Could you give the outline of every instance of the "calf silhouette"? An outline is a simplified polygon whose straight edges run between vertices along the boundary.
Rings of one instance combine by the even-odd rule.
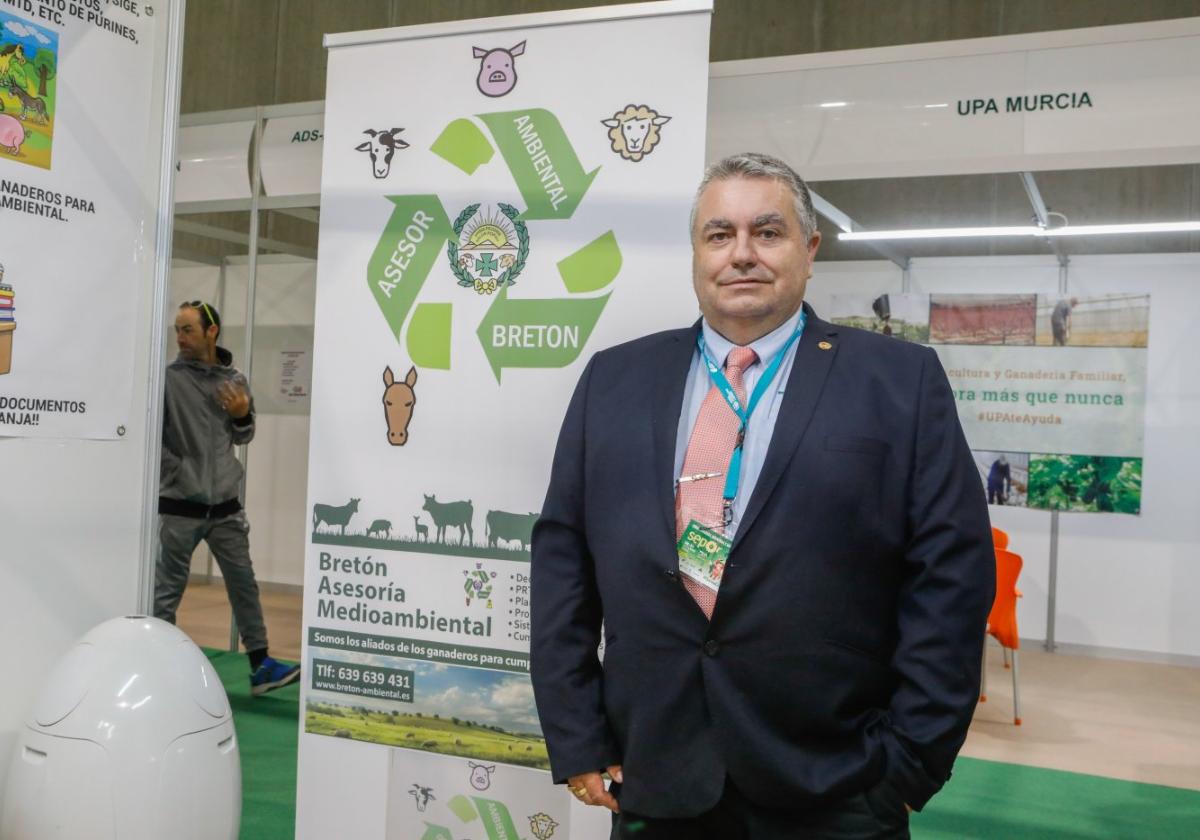
[[[428,542],[429,536],[428,526],[421,523],[418,516],[414,516],[415,529],[418,540],[424,539],[424,541]]]
[[[437,502],[435,495],[424,495],[423,510],[429,512],[436,528],[436,538],[438,542],[445,543],[445,528],[450,527],[458,527],[461,545],[464,541],[464,534],[469,542],[473,542],[473,506],[471,500],[446,503]]]

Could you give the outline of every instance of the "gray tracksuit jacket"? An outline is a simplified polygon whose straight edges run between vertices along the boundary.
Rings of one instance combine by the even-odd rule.
[[[237,498],[243,473],[242,465],[235,459],[234,446],[251,442],[255,433],[255,412],[252,398],[249,414],[236,422],[220,407],[216,391],[222,382],[233,381],[249,391],[246,377],[232,366],[232,355],[225,348],[217,347],[218,364],[212,366],[196,361],[178,358],[166,368],[160,483],[160,496],[208,505],[213,505]]]

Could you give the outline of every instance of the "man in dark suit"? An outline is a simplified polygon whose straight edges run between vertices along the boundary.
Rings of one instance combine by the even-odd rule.
[[[694,327],[647,336],[596,354],[584,372],[566,414],[532,551],[532,676],[554,776],[584,802],[614,810],[614,838],[768,839],[907,837],[909,809],[920,809],[948,778],[977,701],[985,623],[994,593],[994,563],[986,504],[942,366],[929,348],[823,322],[802,300],[820,238],[806,185],[785,163],[749,153],[710,166],[693,209],[694,287],[704,318]]]

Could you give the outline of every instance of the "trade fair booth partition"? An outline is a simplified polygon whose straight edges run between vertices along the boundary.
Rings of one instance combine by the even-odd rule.
[[[149,609],[153,580],[161,392],[163,310],[168,282],[175,138],[178,113],[184,3],[175,1],[152,4],[80,2],[7,3],[0,7],[0,257],[0,606],[6,630],[0,698],[0,791],[5,789],[15,745],[47,676],[79,637],[101,621]]]
[[[877,259],[819,260],[807,299],[823,316],[937,345],[969,346],[963,363],[946,362],[966,426],[1010,426],[1021,444],[1005,445],[1003,435],[981,445],[981,484],[994,454],[1013,454],[1020,506],[993,504],[991,515],[1025,557],[1020,609],[1020,635],[1060,649],[1192,664],[1200,658],[1200,619],[1190,607],[1190,594],[1200,590],[1200,570],[1193,561],[1200,539],[1195,511],[1200,494],[1191,478],[1199,361],[1186,349],[1198,296],[1195,201],[1178,216],[1153,206],[1134,218],[1097,218],[1109,223],[1187,222],[1165,253],[1155,253],[1153,233],[1139,233],[1130,252],[1078,253],[1066,232],[1057,195],[1042,188],[1063,173],[1200,162],[1200,119],[1191,103],[1200,21],[1148,24],[710,65],[706,159],[749,148],[782,156],[813,183],[829,250],[838,235],[872,233],[856,217],[870,215],[871,198],[853,207],[830,200],[840,185],[861,181],[1003,173],[1028,204],[992,225],[1021,230],[976,232],[974,237],[1025,237],[1026,249],[986,256],[908,247],[903,239],[872,240]],[[176,263],[172,299],[207,295],[225,302],[230,337],[244,329],[241,347],[249,346],[261,419],[246,493],[261,578],[293,587],[304,582],[304,542],[315,529],[304,483],[317,270],[308,253],[286,242],[263,243],[251,228],[248,258]],[[210,149],[186,162],[179,175],[186,213],[249,208],[253,227],[261,210],[309,214],[316,206],[324,132],[321,103],[189,117],[182,142]],[[1123,496],[1119,504],[1049,486],[1035,493],[1032,476],[1046,456],[1061,464],[1079,458],[1117,460]],[[1129,329],[1111,327],[1104,360],[1094,364],[1069,335],[1083,336],[1088,319],[1133,323]],[[969,386],[985,372],[1004,384],[1015,405],[982,405],[1006,399]],[[369,791],[362,791],[363,819],[381,832],[387,819]],[[1074,333],[1056,325],[1056,307],[1077,298]],[[991,330],[989,319],[999,310],[1018,312],[1020,323]],[[370,542],[371,516],[345,533]],[[304,183],[268,187],[270,169]],[[963,339],[962,323],[981,325],[985,338]],[[1040,451],[1027,434],[1057,433]],[[238,186],[224,191],[211,159]],[[590,346],[568,369],[575,372],[598,346]],[[890,304],[893,312],[923,312],[915,319],[882,314]],[[277,150],[264,138],[283,125]],[[686,276],[680,275],[680,297],[691,295]],[[1111,422],[1086,415],[1095,404]],[[995,199],[979,196],[986,216]],[[259,257],[259,245],[281,256]]]

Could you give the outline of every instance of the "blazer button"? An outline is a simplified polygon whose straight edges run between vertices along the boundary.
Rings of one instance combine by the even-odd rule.
[[[669,579],[673,580],[677,578],[677,572],[672,568],[666,568],[663,572],[665,577]]]
[[[703,647],[703,650],[706,655],[710,657],[714,657],[719,653],[720,647],[719,643],[715,640],[711,640],[706,641]]]

